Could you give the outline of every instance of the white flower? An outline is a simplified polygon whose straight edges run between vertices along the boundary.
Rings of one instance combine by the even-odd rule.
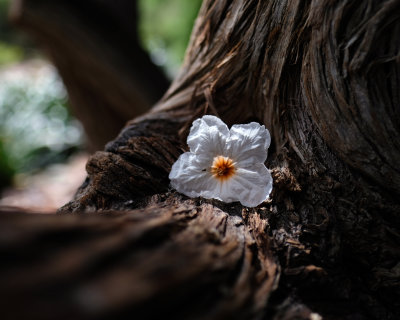
[[[267,157],[267,150],[270,144],[270,134],[264,126],[254,122],[247,124],[233,125],[231,129],[216,116],[206,115],[194,121],[187,140],[190,151],[182,154],[172,167],[169,177],[173,188],[190,197],[197,197],[212,198],[228,202],[240,201],[242,205],[249,207],[255,207],[267,199],[272,189],[272,177],[264,163]]]

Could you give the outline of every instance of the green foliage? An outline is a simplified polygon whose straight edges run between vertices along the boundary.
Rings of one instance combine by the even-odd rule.
[[[142,40],[144,46],[150,53],[154,62],[164,67],[171,76],[177,71],[182,61],[190,36],[193,25],[201,4],[202,0],[139,0],[139,30]]]
[[[53,67],[42,64],[28,73],[20,66],[6,74],[1,75],[0,98],[0,154],[1,158],[0,169],[4,176],[9,176],[16,172],[29,172],[43,167],[48,164],[64,159],[72,149],[78,148],[81,143],[82,130],[78,122],[71,118],[66,107],[66,93],[61,81]]]
[[[15,170],[11,164],[11,162],[6,151],[5,152],[4,143],[0,138],[0,191],[5,187],[11,184],[12,180],[12,178],[15,174]]]
[[[22,60],[23,56],[23,51],[20,47],[12,45],[7,44],[2,42],[0,42],[0,66],[16,62]]]

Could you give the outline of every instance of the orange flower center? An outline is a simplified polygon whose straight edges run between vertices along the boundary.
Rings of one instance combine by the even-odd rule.
[[[228,157],[220,156],[218,156],[213,159],[213,162],[211,168],[211,172],[215,178],[219,179],[220,181],[224,181],[232,177],[234,174],[236,170],[233,160]]]

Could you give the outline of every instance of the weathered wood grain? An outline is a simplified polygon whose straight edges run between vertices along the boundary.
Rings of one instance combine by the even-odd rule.
[[[221,317],[234,319],[255,318],[266,306],[269,297],[279,278],[279,268],[267,248],[258,252],[258,245],[267,245],[262,234],[266,229],[266,222],[253,212],[248,218],[248,225],[244,224],[239,208],[235,215],[210,204],[165,195],[151,199],[152,204],[143,209],[124,212],[107,211],[97,214],[55,216],[9,213],[0,213],[0,254],[3,258],[0,270],[1,287],[0,292],[3,315],[26,318],[34,312],[39,318],[52,319],[56,317],[61,319],[131,315],[141,319],[156,318],[168,313],[179,319],[196,318],[216,319]]]
[[[205,0],[195,27],[182,69],[166,94],[149,113],[128,123],[117,138],[108,144],[105,150],[92,156],[87,165],[88,177],[73,200],[61,209],[62,214],[50,217],[1,216],[6,236],[0,239],[0,245],[8,255],[15,254],[19,259],[8,258],[0,275],[7,285],[1,296],[11,291],[7,305],[11,306],[22,292],[35,292],[25,297],[27,311],[40,304],[48,317],[70,313],[78,317],[117,315],[138,315],[151,318],[167,313],[176,318],[231,319],[317,319],[321,315],[327,319],[395,319],[399,317],[400,205],[398,197],[400,188],[399,171],[396,165],[399,159],[399,63],[400,1],[309,1]],[[229,124],[259,121],[270,129],[273,141],[267,162],[274,179],[274,188],[270,200],[251,210],[238,205],[200,199],[188,199],[168,189],[168,172],[175,159],[187,148],[185,141],[191,122],[204,114],[216,114]],[[30,274],[28,266],[41,263],[40,254],[45,255],[50,267]],[[52,247],[44,247],[41,239],[55,239],[66,241]],[[72,232],[61,236],[64,228],[71,228]],[[59,307],[51,310],[49,300]],[[13,278],[18,286],[12,291]]]

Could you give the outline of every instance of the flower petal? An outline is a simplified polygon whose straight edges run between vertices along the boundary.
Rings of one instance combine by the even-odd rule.
[[[257,206],[267,199],[272,189],[272,177],[269,171],[264,164],[259,163],[247,168],[238,168],[235,175],[230,179],[223,183],[224,184],[218,197],[220,200],[227,202],[240,201],[241,204],[248,207],[253,207]]]
[[[186,152],[179,157],[177,161],[173,165],[169,177],[171,181],[171,186],[179,192],[191,197],[195,197],[202,196],[206,198],[213,198],[213,194],[215,194],[218,182],[210,173],[209,170],[205,170],[210,164],[203,161],[196,155],[190,152]]]
[[[227,141],[228,156],[232,158],[237,163],[238,167],[245,168],[257,163],[264,163],[267,157],[268,151],[267,151],[271,141],[269,132],[264,125],[261,125],[255,122],[252,122],[248,124],[233,125],[230,131],[230,135]]]
[[[194,121],[187,139],[188,144],[191,152],[201,155],[208,155],[213,157],[219,155],[223,155],[225,151],[226,147],[226,140],[229,135],[229,130],[226,124],[222,122],[219,118],[211,115],[206,115],[201,118]]]
[[[240,201],[243,206],[255,207],[267,199],[272,189],[272,177],[264,163],[267,156],[267,150],[270,144],[270,135],[264,126],[254,122],[242,125],[234,125],[230,130],[221,120],[214,116],[208,115],[194,121],[187,140],[190,150],[179,157],[172,168],[169,177],[173,188],[187,196],[194,197],[214,198],[226,202]],[[218,155],[231,160],[233,168],[232,175],[223,178],[219,176],[226,171],[218,172],[218,177],[213,170],[213,161]]]

